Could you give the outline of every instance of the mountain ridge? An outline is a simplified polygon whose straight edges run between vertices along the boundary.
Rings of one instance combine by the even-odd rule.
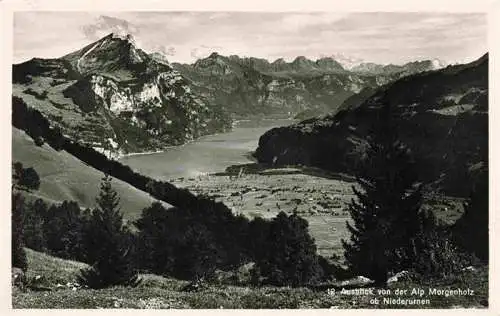
[[[131,36],[120,37],[112,33],[80,49],[59,58],[49,59],[35,59],[13,66],[13,95],[21,98],[41,112],[73,139],[108,152],[134,152],[160,149],[166,146],[180,144],[206,134],[227,130],[230,126],[230,118],[215,104],[210,104],[202,97],[192,92],[188,81],[164,60],[160,61],[138,48]]]
[[[214,52],[190,65],[171,63],[160,53],[147,53],[139,48],[132,36],[110,33],[102,38],[60,58],[46,59],[36,58],[13,66],[13,95],[22,99],[37,109],[71,138],[108,153],[122,153],[150,151],[184,143],[206,134],[227,131],[231,126],[231,117],[264,116],[291,117],[299,113],[308,113],[306,117],[318,114],[335,113],[345,100],[364,90],[374,89],[409,74],[429,70],[431,63],[409,65],[405,71],[374,74],[368,73],[356,73],[345,69],[334,58],[324,57],[313,61],[303,56],[298,56],[289,63],[282,59],[277,59],[271,63],[265,59],[252,57],[224,56]]]
[[[348,98],[366,88],[374,89],[404,76],[418,72],[431,70],[434,65],[430,62],[408,64],[400,69],[375,74],[369,73],[354,72],[344,69],[340,63],[329,57],[324,57],[313,61],[303,56],[297,56],[292,62],[286,62],[283,58],[279,58],[272,62],[262,58],[246,57],[240,57],[236,55],[226,56],[213,52],[208,57],[199,59],[191,64],[172,63],[172,67],[188,78],[199,93],[215,103],[223,104],[227,112],[240,116],[251,115],[282,115],[290,117],[302,113],[310,113],[305,116],[336,112],[339,106]]]
[[[458,184],[469,180],[478,172],[484,172],[488,159],[488,54],[469,64],[450,66],[440,70],[423,72],[407,76],[372,91],[367,91],[362,95],[355,95],[335,113],[319,118],[312,118],[290,126],[273,129],[261,136],[255,155],[259,162],[277,165],[300,164],[309,165],[342,172],[354,172],[362,159],[370,125],[377,116],[381,104],[388,104],[392,109],[398,132],[402,140],[408,144],[420,162],[421,181],[431,182],[438,188],[450,193],[465,196],[470,193]]]

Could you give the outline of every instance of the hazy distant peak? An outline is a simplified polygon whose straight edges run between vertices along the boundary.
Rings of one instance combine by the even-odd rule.
[[[445,67],[449,64],[439,59],[435,58],[436,59],[432,59],[432,62],[434,69],[440,69]]]
[[[341,53],[336,53],[331,55],[331,59],[332,58],[340,64],[345,69],[349,70],[356,66],[361,65],[359,64],[365,63],[363,59],[353,57],[345,55]]]
[[[341,69],[343,70],[344,68],[339,62],[334,59],[330,57],[324,57],[317,60],[316,63],[319,67],[328,69],[332,70],[333,69]]]
[[[292,64],[311,64],[315,63],[313,61],[309,59],[304,56],[298,56],[293,60]]]
[[[284,64],[287,62],[283,59],[285,58],[280,58],[276,59],[273,63],[272,61],[272,64]]]

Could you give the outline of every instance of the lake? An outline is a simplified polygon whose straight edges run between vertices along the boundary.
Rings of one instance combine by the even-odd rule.
[[[192,142],[179,146],[173,147],[158,153],[131,155],[120,158],[119,161],[129,166],[139,173],[161,180],[167,180],[182,177],[192,177],[207,173],[222,172],[230,165],[250,163],[254,161],[250,154],[257,148],[259,137],[271,128],[293,124],[296,121],[289,119],[268,119],[264,120],[245,120],[237,121],[231,132],[204,136]]]

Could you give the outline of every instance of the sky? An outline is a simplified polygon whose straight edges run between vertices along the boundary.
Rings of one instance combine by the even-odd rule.
[[[83,47],[112,32],[132,34],[139,47],[148,52],[163,52],[171,62],[191,63],[214,52],[224,55],[248,56],[265,58],[271,61],[280,58],[290,61],[300,55],[313,59],[329,56],[339,59],[347,58],[353,61],[400,64],[415,60],[438,59],[448,63],[460,63],[474,60],[487,52],[487,19],[485,14],[472,13],[374,12],[369,13],[327,12],[298,13],[262,12],[27,12],[15,12],[14,19],[14,63],[25,61],[34,57],[47,58],[59,57]]]

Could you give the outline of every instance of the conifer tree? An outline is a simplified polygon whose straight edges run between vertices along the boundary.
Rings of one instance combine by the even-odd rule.
[[[299,286],[316,283],[322,276],[323,272],[318,262],[318,258],[313,238],[309,234],[307,221],[295,214],[288,216],[283,212],[280,212],[271,222],[269,227],[268,234],[260,254],[256,259],[256,268],[264,278],[266,283],[277,285]]]
[[[358,201],[353,200],[349,206],[352,223],[347,221],[347,227],[351,235],[350,242],[342,241],[345,252],[345,258],[352,272],[372,278],[379,285],[385,285],[390,270],[397,269],[410,265],[412,260],[408,254],[412,240],[420,233],[422,216],[420,212],[422,201],[421,186],[416,185],[417,177],[409,149],[397,139],[397,129],[392,123],[389,105],[384,105],[379,111],[378,119],[374,123],[365,158],[357,175],[360,189],[353,188]]]
[[[24,240],[26,247],[30,248],[34,250],[43,252],[47,250],[47,245],[46,236],[44,228],[44,218],[46,218],[47,209],[47,205],[42,199],[38,199],[33,202],[27,204],[26,207],[27,208],[24,215]]]
[[[180,228],[177,220],[172,215],[173,212],[167,211],[165,207],[159,202],[155,202],[150,206],[143,210],[141,216],[135,223],[137,230],[137,242],[136,263],[138,267],[159,275],[165,275],[172,272],[172,266],[174,262],[173,249],[180,233],[179,230],[172,228]]]
[[[217,265],[217,261],[218,249],[217,249],[211,233],[204,225],[196,223],[185,228],[185,232],[181,240],[176,246],[174,252],[175,261],[173,268],[173,272],[175,276],[184,279],[190,279],[196,281],[211,276],[215,270]]]
[[[221,249],[214,239],[214,235],[201,220],[202,216],[198,217],[190,216],[190,210],[172,208],[167,211],[160,203],[154,203],[149,207],[144,209],[142,215],[135,223],[138,230],[137,235],[137,263],[142,269],[146,269],[156,274],[170,275],[183,279],[196,280],[211,276],[217,266],[221,266],[220,257]]]
[[[489,254],[489,237],[488,223],[489,213],[488,200],[489,196],[488,192],[488,173],[484,172],[480,177],[474,187],[468,201],[464,203],[464,213],[455,224],[452,229],[454,241],[464,250],[475,255],[478,258],[488,262]]]
[[[86,261],[86,249],[83,243],[84,240],[83,235],[86,222],[83,216],[79,205],[73,201],[65,201],[60,205],[52,205],[47,212],[43,226],[47,247],[50,253],[58,257],[71,259],[81,261]]]
[[[12,267],[16,267],[26,271],[28,264],[24,248],[23,235],[24,226],[23,228],[24,206],[25,208],[23,197],[18,193],[15,194],[12,194],[12,212],[11,216],[12,224],[12,245],[11,252],[12,258]]]
[[[103,288],[115,285],[136,286],[139,281],[137,274],[133,265],[132,246],[131,234],[123,224],[123,217],[120,211],[119,204],[119,197],[116,191],[112,188],[110,175],[106,175],[102,180],[99,194],[96,200],[98,207],[93,211],[89,222],[87,231],[88,245],[89,259],[94,260],[91,269],[81,270],[80,281],[91,288]]]

